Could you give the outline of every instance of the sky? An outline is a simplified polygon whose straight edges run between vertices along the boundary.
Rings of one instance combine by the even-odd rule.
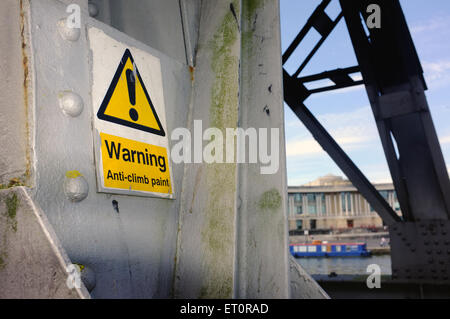
[[[450,0],[400,0],[413,40],[424,70],[424,75],[428,88],[426,95],[433,120],[447,167],[450,168]],[[312,95],[304,103],[372,183],[392,182],[369,102],[363,85]],[[287,105],[285,105],[285,120],[288,186],[301,185],[327,174],[345,176],[329,156],[320,146]],[[303,71],[301,77],[329,70],[358,65],[343,18]],[[281,0],[281,21],[282,51],[285,51],[320,2],[319,0]],[[302,48],[297,49],[284,66],[291,75],[321,37],[315,31],[309,32],[302,44]],[[333,0],[325,11],[333,20],[340,13],[339,0]],[[319,86],[328,84],[322,81]]]

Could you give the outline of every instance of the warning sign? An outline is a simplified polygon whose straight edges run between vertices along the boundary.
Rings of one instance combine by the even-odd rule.
[[[107,121],[164,136],[165,134],[150,97],[147,91],[129,50],[126,49],[104,99],[97,114],[98,118]]]
[[[166,121],[161,66],[160,59],[142,49],[129,47],[105,34],[100,30],[93,27],[88,30],[92,56],[92,97],[94,132],[94,144],[97,178],[97,187],[99,192],[144,196],[151,196],[167,198],[174,198],[174,191],[168,139],[166,132]]]
[[[122,189],[131,189],[143,191],[163,193],[171,193],[171,183],[168,163],[167,152],[165,148],[152,145],[131,140],[111,135],[100,133],[102,143],[101,154],[102,152],[103,173],[106,187]]]

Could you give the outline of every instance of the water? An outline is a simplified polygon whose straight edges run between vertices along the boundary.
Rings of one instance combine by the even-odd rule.
[[[377,264],[380,266],[382,275],[391,275],[391,260],[390,255],[376,255],[369,257],[341,257],[319,258],[307,257],[309,258],[295,258],[298,263],[311,275],[322,275],[334,272],[339,275],[342,274],[367,274],[367,266],[371,264]]]

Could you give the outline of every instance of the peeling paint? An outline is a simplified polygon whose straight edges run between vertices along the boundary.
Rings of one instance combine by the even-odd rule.
[[[2,189],[6,189],[19,186],[23,186],[25,185],[23,181],[19,178],[11,178],[7,185],[5,184],[0,184],[0,190]]]
[[[194,82],[194,76],[195,68],[191,66],[189,66],[189,70],[191,79],[191,82]]]
[[[67,171],[66,173],[66,177],[69,178],[76,178],[82,176],[83,176],[80,172],[76,170],[71,170],[73,171]]]
[[[29,88],[31,84],[31,78],[29,70],[30,68],[29,64],[30,62],[28,56],[29,48],[27,44],[27,38],[25,33],[27,24],[25,14],[24,1],[20,0],[20,27],[22,46],[21,45],[22,51],[23,79],[24,107],[26,120],[25,125],[27,140],[27,146],[25,154],[26,158],[26,168],[25,173],[23,179],[28,180],[31,175],[31,144],[32,136],[31,129],[29,124],[30,116],[29,94],[30,94]]]

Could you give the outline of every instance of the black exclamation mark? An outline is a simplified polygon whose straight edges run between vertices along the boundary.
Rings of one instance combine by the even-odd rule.
[[[132,70],[131,69],[127,69],[126,73],[126,77],[128,86],[128,90],[130,103],[134,106],[136,103],[136,85],[135,76]],[[130,108],[129,113],[130,117],[133,121],[137,121],[138,119],[138,113],[136,109],[132,108]]]

